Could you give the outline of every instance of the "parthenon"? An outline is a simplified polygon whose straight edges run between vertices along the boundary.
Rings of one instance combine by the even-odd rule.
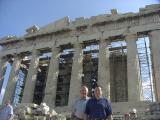
[[[13,104],[22,103],[34,103],[39,104],[43,102],[59,111],[69,110],[73,103],[79,96],[79,90],[82,85],[87,85],[89,89],[89,96],[92,96],[95,84],[99,84],[103,90],[103,95],[109,99],[112,103],[113,111],[126,111],[130,108],[134,107],[138,110],[145,109],[145,106],[153,102],[160,102],[160,4],[153,5],[148,5],[144,8],[140,8],[138,13],[130,13],[120,14],[116,9],[112,9],[110,14],[102,14],[97,16],[93,16],[89,18],[80,17],[71,22],[67,16],[61,19],[40,28],[34,25],[27,29],[25,35],[20,37],[14,36],[8,36],[0,39],[0,45],[2,49],[0,53],[0,84],[1,94],[6,78],[6,74],[9,74],[8,82],[4,92],[3,102],[7,99],[11,99]]]

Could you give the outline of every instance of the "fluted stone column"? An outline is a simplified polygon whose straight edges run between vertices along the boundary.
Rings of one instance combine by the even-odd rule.
[[[74,45],[74,49],[75,49],[73,60],[72,71],[70,84],[69,99],[69,106],[73,105],[73,103],[76,99],[80,97],[80,91],[82,83],[82,77],[83,65],[82,67],[83,61],[83,52],[82,45],[77,43],[77,44]]]
[[[109,48],[107,47],[110,42],[105,40],[100,40],[99,47],[99,51],[98,66],[98,83],[102,88],[103,92],[103,96],[108,98],[109,100],[110,98],[110,69],[109,54]]]
[[[60,48],[53,47],[52,50],[52,56],[50,62],[48,74],[46,85],[45,92],[45,94],[43,102],[47,103],[47,105],[51,106],[49,107],[54,107],[55,105],[56,95],[57,83],[59,71],[59,62],[60,52]]]
[[[160,30],[157,30],[150,32],[149,36],[150,38],[151,48],[152,54],[153,70],[154,74],[153,72],[154,77],[153,78],[155,91],[156,99],[159,103],[160,101]]]
[[[8,82],[4,96],[3,102],[4,104],[7,99],[8,99],[12,101],[13,103],[13,100],[15,92],[16,85],[18,78],[18,73],[20,66],[21,61],[20,56],[16,55],[15,57],[14,55],[14,62],[13,60],[11,71]]]
[[[34,92],[34,90],[36,82],[37,73],[37,69],[39,62],[39,57],[38,59],[39,51],[35,49],[33,49],[32,54],[32,56],[28,72],[25,84],[23,95],[22,99],[22,103],[29,103],[33,102]]]
[[[5,72],[6,70],[6,66],[7,68],[6,63],[7,61],[5,57],[1,57],[0,60],[0,94],[2,89],[4,78]]]
[[[136,43],[137,37],[136,35],[127,35],[125,39],[126,39],[127,47],[127,66],[128,88],[128,102],[133,102],[140,101],[140,73],[139,69],[140,67],[139,65],[138,52]]]

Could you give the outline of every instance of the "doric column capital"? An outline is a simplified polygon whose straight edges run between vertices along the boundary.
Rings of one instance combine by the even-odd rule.
[[[155,30],[148,32],[148,35],[151,36],[155,36],[156,34],[160,34],[160,30]]]
[[[136,40],[138,38],[137,34],[126,34],[125,37],[126,40]]]
[[[81,43],[77,43],[72,45],[74,46],[72,47],[77,48],[83,48],[83,44]]]
[[[100,38],[95,39],[99,41],[99,44],[109,44],[110,42],[110,41],[107,37],[107,39],[102,37],[98,37]]]

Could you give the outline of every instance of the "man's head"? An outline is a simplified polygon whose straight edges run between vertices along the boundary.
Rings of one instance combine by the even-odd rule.
[[[136,118],[137,117],[137,113],[136,115],[137,111],[134,107],[133,109],[131,109],[129,113],[130,113],[131,118]]]
[[[10,105],[11,101],[10,100],[6,100],[5,102],[6,106]]]
[[[125,120],[130,120],[130,115],[131,114],[127,113],[125,115]]]
[[[81,97],[82,98],[86,98],[88,94],[88,90],[87,86],[82,86],[80,91]]]
[[[98,99],[102,97],[102,92],[103,94],[101,87],[100,86],[96,86],[94,92],[96,99]]]

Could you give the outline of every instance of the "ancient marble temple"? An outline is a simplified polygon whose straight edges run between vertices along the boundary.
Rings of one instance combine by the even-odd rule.
[[[4,96],[2,100],[11,99],[14,104],[21,103],[34,103],[39,104],[43,102],[59,111],[69,110],[74,101],[79,97],[79,90],[82,85],[87,85],[89,89],[89,96],[93,96],[94,87],[97,83],[102,87],[104,96],[108,98],[112,103],[113,111],[127,111],[128,109],[133,107],[139,110],[144,109],[146,105],[150,104],[151,102],[160,101],[160,4],[149,5],[144,8],[140,8],[138,13],[126,13],[124,14],[118,13],[116,9],[112,9],[110,14],[103,14],[87,18],[80,17],[75,19],[74,21],[70,21],[68,17],[59,20],[40,28],[35,25],[27,29],[25,35],[20,37],[12,36],[1,38],[0,43],[2,49],[0,53],[0,89],[2,90],[3,82],[4,84],[6,74],[9,74],[8,82]]]

